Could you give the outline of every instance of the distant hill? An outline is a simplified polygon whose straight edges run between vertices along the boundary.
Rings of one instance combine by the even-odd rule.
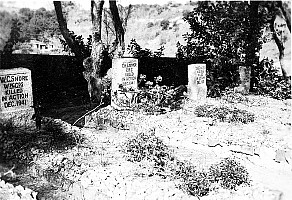
[[[182,19],[185,12],[192,11],[196,3],[192,2],[186,4],[170,3],[163,5],[150,5],[142,4],[133,6],[133,9],[127,24],[125,38],[126,48],[132,39],[135,39],[138,44],[143,48],[147,48],[153,51],[155,51],[162,46],[165,46],[164,55],[166,57],[175,57],[177,49],[176,45],[178,41],[179,43],[184,44],[183,34],[190,32],[189,25]],[[91,27],[92,29],[89,7],[88,10],[84,10],[77,6],[68,9],[68,27],[78,35],[82,35],[86,39],[91,33]],[[261,59],[267,57],[274,60],[277,66],[279,65],[278,56],[278,51],[275,42],[272,40],[263,45],[260,56]],[[285,45],[285,65],[289,75],[291,75],[291,34],[286,27],[283,36],[286,40]],[[18,12],[17,8],[11,7],[12,8],[5,7],[4,8],[0,1],[0,11]],[[284,23],[282,18],[278,17],[277,20],[278,24]],[[269,30],[265,33],[268,34]],[[106,39],[102,41],[107,41]]]
[[[175,57],[177,49],[176,45],[178,41],[179,43],[184,44],[183,34],[190,32],[189,26],[183,19],[183,12],[192,11],[194,7],[194,3],[192,1],[192,5],[188,4],[183,5],[181,4],[169,3],[166,5],[145,5],[147,4],[134,5],[127,27],[125,38],[126,46],[130,43],[131,39],[136,39],[136,42],[143,48],[147,48],[153,51],[157,50],[162,44],[165,48],[164,53],[164,57]],[[91,33],[91,24],[89,11],[80,10],[76,8],[69,13],[69,18],[68,26],[78,35],[82,35],[86,39]],[[275,65],[279,66],[277,46],[273,40],[272,40],[264,44],[260,54],[260,59],[267,57],[274,60]],[[284,34],[287,38],[285,45],[285,65],[289,75],[291,75],[291,34],[286,27]],[[164,31],[160,23],[164,20],[169,21],[169,25]],[[278,17],[276,23],[280,24],[284,22],[282,18]],[[265,33],[268,34],[269,30]]]
[[[125,38],[126,46],[130,43],[131,39],[136,39],[137,43],[143,48],[147,48],[155,51],[161,46],[165,46],[164,56],[169,57],[175,57],[176,50],[176,46],[177,42],[184,43],[182,35],[189,31],[189,25],[182,20],[183,13],[187,11],[191,11],[193,8],[193,6],[188,4],[185,5],[170,3],[164,6],[156,5],[148,5],[144,4],[140,5],[134,5],[127,25],[126,30]],[[76,8],[69,13],[68,22],[68,27],[75,32],[75,34],[84,36],[82,37],[86,39],[90,33],[91,35],[91,26],[90,15],[89,11],[80,10]],[[169,22],[168,27],[163,30],[161,23],[164,20]]]

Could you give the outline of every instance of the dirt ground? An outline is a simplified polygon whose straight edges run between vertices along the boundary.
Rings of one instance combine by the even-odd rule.
[[[61,151],[54,151],[39,154],[33,161],[26,171],[22,172],[19,183],[38,192],[39,199],[118,199],[180,199],[225,200],[229,199],[264,200],[292,200],[292,152],[291,117],[291,100],[280,101],[266,97],[249,95],[245,101],[231,103],[221,99],[215,99],[207,98],[206,102],[199,102],[187,101],[182,109],[157,115],[147,115],[130,111],[123,112],[125,122],[129,124],[127,130],[105,126],[100,126],[96,128],[72,127],[84,135],[85,140],[73,148]],[[190,162],[199,169],[204,169],[226,157],[231,157],[237,160],[246,167],[252,181],[251,187],[240,187],[235,191],[220,189],[200,198],[188,194],[179,188],[180,181],[173,179],[157,176],[150,176],[152,168],[150,163],[146,161],[135,163],[125,160],[124,144],[128,139],[133,137],[140,132],[146,132],[152,130],[169,147],[177,158]],[[247,124],[222,122],[208,118],[197,117],[194,112],[196,106],[204,103],[215,105],[221,105],[246,110],[255,114],[255,121]],[[60,118],[64,121],[72,123],[86,111],[83,106],[52,110],[46,113],[51,117]],[[102,109],[113,109],[109,106]],[[78,124],[83,125],[84,121]],[[68,123],[67,126],[72,129]]]

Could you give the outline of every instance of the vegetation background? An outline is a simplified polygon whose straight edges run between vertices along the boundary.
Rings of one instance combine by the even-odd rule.
[[[182,19],[184,15],[193,10],[197,3],[191,1],[183,4],[179,3],[170,2],[164,5],[135,4],[132,8],[131,14],[127,24],[125,38],[126,46],[130,44],[131,40],[135,39],[140,46],[154,51],[164,46],[163,56],[168,57],[175,57],[177,50],[177,43],[185,44],[183,35],[190,31],[189,24]],[[52,33],[60,34],[57,28],[57,22],[54,15],[53,4],[50,6],[47,1],[44,5],[48,9],[38,9],[30,22],[26,21],[23,16],[27,14],[28,10],[23,9],[19,11],[19,8],[8,2],[0,2],[0,16],[1,14],[0,24],[1,28],[0,33],[0,49],[2,49],[9,37],[12,24],[11,19],[17,15],[21,23],[26,23],[32,33],[31,36],[35,36],[40,33],[44,34],[41,36],[51,37]],[[68,23],[68,28],[73,31],[77,35],[82,35],[85,43],[91,32],[92,25],[90,18],[90,6],[86,9],[77,3],[74,4],[68,1],[65,7],[66,16]],[[260,60],[264,58],[273,59],[275,67],[280,67],[278,60],[278,49],[270,34],[269,30],[265,30],[264,34],[267,38],[267,42],[263,44],[260,56]],[[291,76],[291,35],[287,27],[282,32],[282,37],[285,42],[285,53],[284,62],[289,76]],[[278,16],[275,22],[279,24],[284,23],[284,19]],[[291,14],[291,1],[285,1],[284,5],[289,8]],[[20,36],[27,36],[30,30],[22,31]],[[110,41],[110,35],[107,35],[104,41]],[[23,7],[27,6],[22,2]],[[120,9],[124,11],[127,9]]]

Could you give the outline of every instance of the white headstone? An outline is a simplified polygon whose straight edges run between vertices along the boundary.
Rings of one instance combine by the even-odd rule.
[[[188,65],[188,90],[189,98],[192,100],[205,100],[207,96],[206,74],[206,64],[190,64],[192,65]]]
[[[112,64],[113,68],[112,75],[112,84],[111,101],[111,105],[114,107],[123,109],[124,108],[128,108],[132,105],[133,101],[133,98],[135,94],[134,92],[138,87],[137,79],[138,75],[138,59],[132,58],[116,58],[118,59],[113,59]]]
[[[28,125],[28,123],[31,123],[31,117],[35,110],[30,106],[33,106],[33,101],[31,81],[31,70],[24,68],[16,68],[12,69],[8,69],[0,70],[0,119],[12,119],[14,124],[19,125]]]

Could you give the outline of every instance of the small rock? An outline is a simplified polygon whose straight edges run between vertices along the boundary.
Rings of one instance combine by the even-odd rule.
[[[279,163],[283,161],[286,161],[285,155],[285,151],[283,150],[279,150],[279,148],[276,152],[276,155],[274,160],[277,162],[279,162]]]
[[[246,145],[242,145],[241,148],[241,153],[242,153],[253,156],[254,154],[254,148],[252,146]]]
[[[274,190],[266,188],[258,188],[253,191],[253,195],[254,199],[259,200],[281,200],[282,198],[283,193],[282,192],[278,190]]]
[[[208,146],[211,147],[216,147],[218,145],[223,146],[219,143],[221,142],[217,139],[208,139]]]

